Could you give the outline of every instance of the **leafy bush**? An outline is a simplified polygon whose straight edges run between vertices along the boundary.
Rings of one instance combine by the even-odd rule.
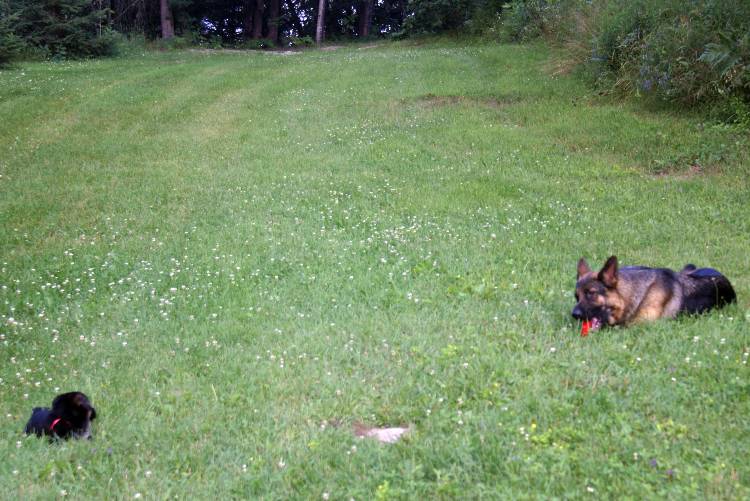
[[[710,114],[712,118],[723,123],[732,125],[743,131],[750,131],[750,101],[741,98],[737,96],[731,96],[727,98],[720,100],[711,107]]]
[[[467,33],[495,38],[502,29],[502,18],[503,10],[509,5],[509,0],[464,0],[460,2],[436,2],[432,1],[414,2],[408,5],[414,9],[414,16],[410,24],[415,27],[419,19],[430,21],[431,27],[425,31],[435,32],[446,30],[457,30]]]
[[[239,47],[252,50],[271,49],[275,46],[273,40],[267,39],[251,39],[243,42]]]
[[[404,21],[403,32],[416,34],[425,33],[434,33],[453,30],[460,28],[470,19],[473,11],[474,4],[473,0],[410,0],[408,4],[409,14]]]
[[[570,17],[575,7],[582,8],[581,4],[587,4],[591,2],[580,2],[573,0],[515,0],[507,5],[503,19],[503,25],[505,36],[512,41],[519,42],[527,41],[541,37],[548,39],[559,40],[570,32],[573,23]]]
[[[735,94],[747,100],[750,95],[750,3],[725,0],[699,0],[692,2],[673,0],[638,0],[623,5],[612,2],[603,12],[599,34],[594,42],[596,49],[605,55],[610,70],[615,72],[621,85],[632,92],[653,94],[663,99],[691,104],[725,98]]]
[[[166,39],[162,38],[158,38],[154,43],[157,49],[162,50],[176,50],[185,49],[197,45],[203,45],[212,48],[221,48],[220,38],[216,37],[212,37],[209,39],[197,39],[190,34],[183,36],[174,36]],[[219,43],[212,43],[214,41],[219,40]]]
[[[288,47],[309,47],[314,45],[314,40],[309,36],[304,36],[302,37],[291,37],[284,39],[283,44]]]
[[[531,0],[527,1],[515,0],[509,7],[504,22],[505,28],[510,39],[515,42],[522,42],[539,38],[544,30],[544,12],[547,7],[547,2],[544,0]]]
[[[542,32],[542,12],[546,4],[545,0],[534,0],[528,1],[516,0],[508,5],[506,14],[504,17],[503,25],[508,38],[512,41],[518,42],[531,40],[540,37]]]
[[[652,95],[659,99],[693,105],[710,102],[735,111],[729,114],[737,117],[745,115],[737,102],[750,103],[750,2],[730,0],[633,0],[626,2],[614,0],[514,0],[506,10],[503,19],[504,30],[511,40],[524,41],[540,37],[560,43],[569,49],[569,59],[584,64],[595,71],[600,85],[637,95]]]
[[[735,93],[744,97],[746,102],[750,102],[750,30],[743,34],[736,30],[734,37],[722,31],[718,33],[720,41],[706,44],[705,49],[699,60],[709,65],[720,78],[716,85],[716,91],[720,94],[728,94]]]
[[[147,48],[147,42],[144,36],[135,34],[127,35],[113,30],[112,34],[114,42],[114,47],[113,52],[118,55],[125,56],[132,56],[144,53]]]

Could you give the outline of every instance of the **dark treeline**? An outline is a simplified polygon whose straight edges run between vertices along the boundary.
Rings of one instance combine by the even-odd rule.
[[[439,33],[477,24],[478,19],[496,19],[505,1],[500,0],[188,0],[0,0],[0,65],[13,57],[86,57],[110,54],[114,51],[117,37],[143,38],[150,40],[175,40],[187,44],[258,47],[309,44],[327,39],[364,39],[373,37],[404,36],[419,33]]]
[[[128,38],[177,47],[192,45],[262,48],[308,45],[325,40],[359,40],[381,37],[403,37],[424,33],[469,32],[507,41],[522,42],[539,38],[557,47],[556,62],[559,72],[584,70],[600,89],[634,95],[650,95],[687,105],[709,103],[730,121],[750,126],[750,2],[746,0],[543,0],[0,0],[0,66],[14,59],[43,59],[89,57],[112,54]]]
[[[479,16],[495,16],[506,2],[501,0],[253,0],[110,0],[104,3],[111,13],[112,27],[121,33],[144,33],[148,38],[169,37],[169,22],[177,36],[204,37],[215,37],[227,44],[234,44],[249,40],[263,39],[276,44],[292,39],[315,38],[321,4],[324,10],[322,30],[326,39],[357,38],[392,35],[404,35],[427,32],[436,33],[460,28]]]

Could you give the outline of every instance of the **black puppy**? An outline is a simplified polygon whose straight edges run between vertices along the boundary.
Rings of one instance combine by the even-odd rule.
[[[91,439],[91,421],[96,418],[96,411],[85,394],[78,392],[70,392],[56,396],[52,403],[52,408],[34,408],[25,429],[26,434],[34,433],[39,437],[46,435],[55,438],[67,439],[71,437]]]

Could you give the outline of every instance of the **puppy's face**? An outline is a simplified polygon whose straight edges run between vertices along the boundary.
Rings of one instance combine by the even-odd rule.
[[[78,392],[71,392],[57,396],[52,403],[52,411],[58,415],[64,420],[70,423],[71,427],[71,435],[75,438],[91,438],[91,421],[96,418],[96,411],[85,394]]]
[[[612,325],[616,323],[612,302],[616,293],[618,266],[616,256],[611,256],[600,271],[596,273],[592,271],[584,259],[579,260],[577,271],[577,279],[575,295],[577,302],[571,313],[575,319],[590,322],[590,329],[595,330],[607,325]]]

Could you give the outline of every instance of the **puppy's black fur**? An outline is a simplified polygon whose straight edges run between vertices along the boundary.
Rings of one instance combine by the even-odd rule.
[[[85,394],[78,392],[69,392],[58,396],[53,400],[51,408],[34,408],[25,429],[26,434],[35,433],[38,437],[47,436],[64,439],[73,438],[91,438],[91,423],[96,417],[96,411]]]

